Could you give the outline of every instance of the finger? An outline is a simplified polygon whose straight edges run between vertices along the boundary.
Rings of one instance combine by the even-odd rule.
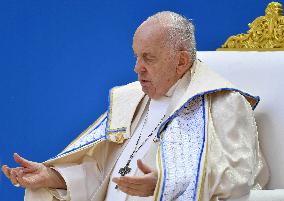
[[[133,196],[137,196],[144,197],[152,195],[146,192],[143,192],[133,189],[121,186],[118,186],[119,189],[123,192],[129,195]]]
[[[140,184],[145,184],[146,181],[147,183],[146,179],[147,181],[147,177],[145,176],[122,176],[124,177],[119,177],[119,181],[121,181],[133,184],[138,184],[142,185]]]
[[[18,182],[20,185],[21,186],[25,188],[35,188],[38,186],[34,185],[38,183],[36,179],[31,175],[26,172],[30,171],[26,169],[28,168],[26,168],[21,167],[17,169],[17,176],[16,178]]]
[[[141,161],[143,160],[138,159],[137,161],[137,165],[140,170],[145,174],[151,173],[152,171],[152,169],[148,166]]]
[[[128,180],[123,178],[123,177],[119,178],[113,178],[113,180],[111,181],[115,182],[118,186],[120,186],[133,189],[135,190],[139,190],[142,189],[142,185],[141,184],[137,184],[128,182]]]
[[[17,185],[18,184],[17,175],[17,171],[15,169],[11,169],[10,175],[10,179],[13,185]]]
[[[16,174],[17,178],[21,177],[25,174],[24,169],[25,169],[27,168],[19,167],[16,173],[17,175]]]
[[[133,188],[132,189],[140,190],[141,189],[142,191],[151,189],[155,188],[156,182],[156,181],[157,180],[153,181],[153,178],[149,177],[152,175],[149,175],[145,176],[125,176],[118,178],[113,178],[113,181],[119,185],[121,186]]]
[[[27,160],[28,159],[26,159],[22,157],[16,153],[14,153],[13,157],[14,155],[14,160],[23,167],[30,167],[32,164],[32,162]]]
[[[33,183],[34,180],[27,174],[34,172],[34,170],[31,170],[27,168],[21,167],[20,166],[17,170],[17,173],[16,178],[19,185],[20,186],[26,188],[31,187]]]
[[[137,190],[122,186],[118,186],[119,189],[123,192],[129,195],[134,196],[139,196],[141,193],[137,191]]]
[[[25,188],[30,187],[31,183],[31,181],[24,176],[23,175],[18,177],[17,176],[17,180],[20,185],[21,186]]]
[[[30,167],[32,168],[24,168],[23,171],[24,174],[32,173],[36,171],[37,169],[34,167]]]
[[[7,165],[3,165],[2,168],[2,170],[6,177],[10,179],[10,169]]]

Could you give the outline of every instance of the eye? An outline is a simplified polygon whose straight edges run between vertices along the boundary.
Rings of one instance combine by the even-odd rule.
[[[146,63],[149,63],[154,62],[155,58],[155,57],[148,54],[143,54],[143,58]]]

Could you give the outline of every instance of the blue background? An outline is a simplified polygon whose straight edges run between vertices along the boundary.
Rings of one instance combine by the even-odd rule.
[[[137,26],[149,16],[159,11],[170,10],[180,13],[193,20],[196,27],[197,50],[214,50],[222,45],[229,36],[247,31],[247,24],[253,21],[256,17],[264,15],[264,10],[270,1],[260,0],[219,0],[215,1],[207,0],[168,0],[160,1],[134,0],[117,1],[103,0],[99,1],[91,0],[36,0],[32,1],[22,0],[0,0],[0,11],[0,163],[15,166],[11,155],[16,152],[33,161],[43,161],[53,156],[63,149],[67,144],[107,109],[108,90],[115,85],[121,85],[137,79],[133,69],[135,60],[132,51],[132,36]],[[13,187],[1,172],[0,183],[0,197],[2,201],[23,200],[23,189]]]

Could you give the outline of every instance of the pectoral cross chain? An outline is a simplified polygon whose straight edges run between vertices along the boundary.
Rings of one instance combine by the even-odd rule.
[[[141,144],[139,147],[139,142],[143,131],[145,126],[148,119],[149,107],[145,117],[140,133],[138,138],[134,149],[132,153],[129,158],[129,159],[124,167],[120,168],[118,173],[122,176],[124,176],[130,173],[132,169],[129,166],[131,161],[134,157],[134,156],[147,141],[154,133],[156,130],[161,124],[165,116],[165,114],[162,118],[159,123],[154,129]],[[116,184],[115,189],[118,189],[118,185],[117,186]]]

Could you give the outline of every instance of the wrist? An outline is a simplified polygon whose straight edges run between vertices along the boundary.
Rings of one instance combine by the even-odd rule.
[[[49,183],[48,187],[56,189],[67,189],[67,187],[64,179],[59,172],[52,168],[48,167],[46,168],[48,168],[48,172],[51,179],[48,181],[50,181],[50,185]]]

